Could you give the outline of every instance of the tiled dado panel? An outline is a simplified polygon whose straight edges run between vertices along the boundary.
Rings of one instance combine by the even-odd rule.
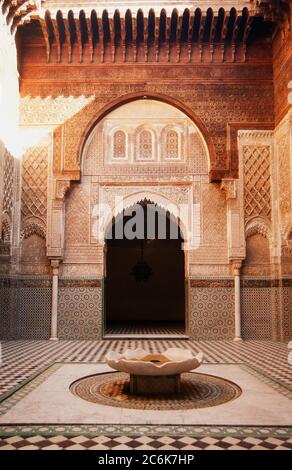
[[[242,280],[241,303],[242,331],[243,339],[273,339],[282,337],[286,340],[292,338],[292,279],[257,279],[245,278]]]
[[[81,280],[66,278],[59,280],[58,320],[58,335],[59,339],[74,340],[96,340],[101,338],[102,334],[102,289],[100,280]]]
[[[0,279],[0,339],[48,339],[50,334],[51,302],[51,277],[42,276],[36,277],[32,276],[22,277],[15,276],[8,279]]]
[[[28,339],[49,339],[50,335],[51,309],[51,287],[26,287],[18,289],[18,313],[13,316],[17,318],[17,338]]]
[[[243,339],[272,339],[272,289],[276,289],[271,287],[244,287],[241,292],[241,313],[242,335]]]
[[[282,290],[283,294],[283,325],[284,335],[283,333],[284,340],[292,340],[292,279],[289,279],[289,281],[287,280],[283,282],[283,286]]]
[[[10,288],[6,285],[7,286],[2,285],[1,287],[0,285],[0,339],[6,339],[10,338]]]
[[[220,280],[196,280],[192,279],[190,283],[189,322],[189,334],[192,339],[199,340],[225,340],[234,338],[234,293],[233,280],[228,279]]]

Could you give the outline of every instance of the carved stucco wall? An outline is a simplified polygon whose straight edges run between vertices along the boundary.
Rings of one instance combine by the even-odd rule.
[[[276,235],[278,240],[278,256],[282,279],[281,288],[279,295],[279,302],[282,307],[282,314],[280,324],[281,338],[285,340],[292,339],[292,243],[292,112],[290,111],[275,130],[275,146],[277,158],[277,165],[278,185],[276,194],[278,198],[278,207],[277,220],[278,222]]]
[[[289,117],[275,132],[239,131],[240,170],[242,177],[242,187],[244,202],[244,214],[246,245],[246,257],[243,264],[242,315],[242,322],[243,338],[259,339],[272,338],[276,339],[291,338],[292,334],[291,325],[292,312],[287,305],[287,300],[290,296],[291,273],[292,274],[289,242],[287,238],[291,216],[291,183],[290,164],[291,154],[289,144],[290,140]]]
[[[89,137],[83,154],[81,183],[73,183],[65,198],[65,246],[62,273],[66,276],[89,276],[94,274],[103,278],[104,272],[104,257],[103,240],[97,240],[93,230],[95,221],[94,209],[98,203],[107,204],[111,211],[109,219],[114,212],[117,198],[127,207],[145,198],[165,208],[170,204],[176,208],[181,204],[185,205],[190,216],[188,221],[182,226],[183,230],[194,230],[196,235],[195,248],[188,250],[187,257],[186,277],[190,277],[199,265],[200,274],[229,274],[229,265],[227,249],[227,207],[225,195],[218,184],[208,182],[208,155],[206,146],[197,128],[183,113],[168,105],[149,100],[141,100],[123,106],[114,111],[97,124]],[[221,307],[220,312],[214,302],[218,299],[211,289],[202,291],[194,287],[189,288],[190,303],[189,316],[191,337],[207,338],[206,328],[214,331],[212,338],[230,339],[233,334],[233,287],[229,285],[228,289],[222,288],[218,294]],[[60,289],[61,318],[60,335],[68,335],[70,322],[75,332],[70,333],[74,337],[80,333],[79,319],[67,317],[65,300],[74,299],[77,303],[81,294],[77,287]],[[165,135],[169,129],[175,130],[180,140],[175,151],[177,159],[165,163],[170,149]],[[137,135],[145,130],[150,130],[153,141],[148,156],[141,160],[140,142]],[[114,154],[115,148],[114,136],[116,132],[123,132],[122,147],[116,159]],[[210,301],[214,307],[209,313],[207,324],[205,316]],[[199,333],[193,325],[199,320],[203,322]],[[200,296],[206,309],[199,308],[196,300]],[[208,296],[208,302],[204,301],[206,292]],[[83,315],[79,316],[84,327]],[[91,315],[85,322],[92,321]]]
[[[21,210],[20,233],[20,270],[22,273],[41,274],[50,274],[50,264],[46,254],[47,211],[48,175],[48,145],[29,147],[26,151],[22,158],[21,185]]]
[[[125,114],[124,131],[129,133],[126,139],[129,144],[129,161],[117,164],[111,161],[110,133],[117,122],[110,115],[97,125],[89,139],[84,153],[81,182],[74,183],[66,194],[64,210],[65,218],[64,262],[61,273],[77,282],[74,286],[64,285],[59,288],[59,333],[61,338],[82,339],[99,337],[101,333],[102,311],[102,295],[100,287],[83,286],[84,277],[102,278],[104,273],[103,258],[103,244],[97,241],[92,230],[93,221],[92,210],[96,202],[107,202],[114,208],[114,197],[118,195],[131,202],[146,197],[162,202],[166,200],[175,203],[196,204],[196,231],[199,242],[197,248],[188,252],[189,302],[189,324],[191,337],[198,339],[228,339],[233,337],[234,325],[234,301],[228,253],[229,236],[228,202],[218,183],[209,183],[207,174],[208,162],[205,145],[198,132],[186,132],[185,115],[182,119],[184,132],[188,135],[188,143],[182,145],[181,160],[171,161],[166,165],[161,159],[167,147],[161,127],[153,126],[157,141],[164,149],[150,162],[135,161],[135,126]],[[233,208],[242,205],[245,214],[240,223],[246,238],[247,258],[243,266],[242,315],[243,334],[245,338],[270,338],[275,336],[287,339],[291,338],[291,298],[289,248],[289,209],[291,214],[291,184],[287,186],[287,178],[291,180],[290,143],[287,131],[290,121],[276,132],[276,147],[271,132],[240,131],[239,136],[239,150],[241,165],[241,177],[233,199]],[[54,186],[52,178],[52,156],[48,142],[27,150],[22,161],[22,204],[18,231],[21,248],[17,264],[22,273],[45,274],[50,271],[45,254],[46,237],[51,229],[47,224],[47,212],[51,211]],[[44,292],[26,284],[24,289],[2,285],[2,336],[12,329],[14,337],[47,337],[49,333],[50,307],[50,286]],[[11,208],[11,171],[10,157],[6,155],[5,172],[5,208]],[[34,318],[38,295],[43,295],[47,299],[43,314]],[[284,273],[287,279],[285,285],[273,287],[266,279],[275,275],[279,277]],[[15,291],[20,298],[21,312],[16,319]],[[33,330],[33,321],[43,322],[43,328]],[[79,317],[71,315],[70,305],[76,313],[85,306]],[[205,276],[207,283],[202,286],[199,281]],[[276,194],[280,196],[278,210]],[[16,322],[18,330],[10,325]],[[103,130],[106,123],[106,139]],[[260,278],[263,284],[256,284]]]
[[[83,155],[83,166],[81,183],[74,183],[66,197],[64,274],[74,273],[74,256],[77,263],[92,265],[93,261],[97,264],[98,274],[103,276],[103,250],[91,249],[95,244],[101,245],[93,236],[94,208],[97,203],[107,204],[114,211],[117,196],[127,203],[130,197],[133,204],[145,198],[155,202],[163,200],[162,204],[186,205],[189,212],[196,211],[189,216],[190,223],[194,222],[198,242],[197,249],[189,252],[190,266],[198,261],[206,266],[219,263],[228,265],[227,250],[226,207],[225,197],[219,185],[208,183],[208,155],[206,146],[196,126],[182,112],[171,106],[151,100],[139,100],[118,108],[97,124],[88,139]],[[145,129],[152,133],[151,161],[141,160],[137,134]],[[165,136],[169,129],[176,132],[180,142],[176,159],[166,163],[167,155],[167,142]],[[123,132],[125,136],[125,146],[123,159],[115,158],[113,142],[115,132]],[[93,274],[84,270],[82,274]],[[72,247],[79,247],[73,253]],[[218,260],[218,247],[221,256]]]
[[[79,146],[83,139],[90,123],[112,102],[117,102],[124,96],[135,94],[150,96],[164,96],[179,102],[197,116],[204,127],[212,143],[212,166],[216,171],[216,175],[231,177],[237,175],[237,154],[228,155],[226,124],[230,122],[273,122],[273,99],[265,100],[266,95],[272,98],[272,83],[260,81],[264,70],[247,66],[246,75],[243,76],[240,70],[232,68],[217,69],[211,72],[186,68],[170,72],[166,68],[158,70],[152,67],[132,68],[128,64],[125,68],[121,67],[113,69],[107,65],[107,76],[111,78],[111,83],[105,82],[102,69],[97,69],[86,72],[80,69],[72,71],[73,88],[69,90],[65,82],[68,76],[58,69],[59,82],[54,80],[56,71],[51,70],[48,81],[48,71],[41,67],[34,68],[35,74],[33,86],[30,75],[32,71],[27,67],[22,81],[21,120],[23,125],[45,122],[55,126],[55,171],[60,173],[64,169],[68,172],[79,172]],[[233,83],[223,83],[227,73],[233,79]],[[47,105],[54,107],[52,114],[48,116]],[[269,67],[264,72],[271,78]],[[129,73],[133,74],[130,83]],[[239,85],[238,80],[245,82]]]
[[[1,213],[0,222],[0,243],[1,271],[8,271],[11,253],[13,222],[13,220],[15,201],[16,183],[15,160],[12,155],[8,152],[4,146],[0,144],[0,215]]]

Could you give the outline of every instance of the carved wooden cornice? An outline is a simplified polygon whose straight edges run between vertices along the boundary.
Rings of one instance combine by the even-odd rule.
[[[88,0],[84,2],[62,1],[22,2],[32,9],[37,6],[37,10],[29,15],[27,21],[34,19],[39,21],[43,34],[48,62],[66,63],[76,62],[93,63],[156,62],[197,62],[245,62],[247,45],[250,33],[257,25],[258,18],[266,15],[269,22],[271,17],[266,14],[266,8],[259,9],[255,0],[242,0],[214,2],[208,1],[179,2],[167,1],[149,2],[119,1],[99,2]],[[11,11],[13,1],[3,3],[9,3]]]
[[[10,28],[11,33],[15,33],[18,26],[22,24],[27,17],[30,21],[30,16],[32,12],[40,9],[41,5],[41,0],[0,0],[0,4],[1,12],[3,16],[6,23]]]
[[[246,52],[246,45],[252,22],[248,9],[245,7],[241,12],[233,8],[226,11],[222,8],[217,11],[209,7],[205,12],[198,8],[192,10],[188,9],[181,11],[174,9],[168,12],[163,8],[159,14],[152,9],[133,11],[129,9],[123,14],[117,9],[111,12],[94,9],[90,11],[64,8],[57,11],[46,10],[42,19],[44,37],[46,38],[47,56],[50,60],[53,47],[57,49],[56,58],[57,62],[73,61],[72,49],[76,48],[79,52],[75,60],[82,62],[86,61],[103,63],[107,54],[107,61],[113,62],[147,62],[151,54],[155,62],[182,61],[192,62],[193,58],[196,54],[196,60],[203,61],[203,56],[207,54],[211,63],[214,59],[214,55],[224,61],[226,55],[231,56],[231,60],[245,62]],[[67,50],[67,58],[62,54],[63,50]]]

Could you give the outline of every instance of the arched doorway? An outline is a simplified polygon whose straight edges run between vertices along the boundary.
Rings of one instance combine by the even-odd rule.
[[[124,335],[129,336],[161,335],[174,336],[185,334],[185,263],[183,245],[183,239],[178,221],[162,208],[146,200],[138,203],[125,211],[114,219],[106,234],[105,299],[105,335],[116,336]]]

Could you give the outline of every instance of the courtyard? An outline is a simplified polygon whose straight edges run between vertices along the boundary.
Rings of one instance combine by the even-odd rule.
[[[288,361],[288,349],[286,344],[269,341],[249,341],[237,343],[230,341],[197,342],[184,340],[133,340],[76,341],[2,341],[2,352],[3,362],[0,370],[1,392],[0,419],[1,450],[10,449],[82,449],[103,450],[107,449],[168,450],[226,449],[257,450],[292,449],[292,431],[290,427],[292,386],[291,370]],[[194,352],[203,351],[204,363],[197,373],[205,372],[226,377],[236,383],[240,382],[243,397],[251,393],[247,406],[239,404],[237,413],[233,408],[231,414],[226,413],[226,403],[213,408],[214,413],[204,414],[204,408],[196,415],[196,410],[186,419],[181,412],[160,411],[160,415],[157,419],[157,411],[142,412],[132,409],[121,418],[122,408],[107,406],[100,407],[101,415],[97,412],[98,406],[81,401],[80,406],[73,409],[68,405],[66,410],[66,393],[70,394],[66,381],[62,383],[56,377],[69,379],[68,385],[76,378],[107,370],[104,358],[109,349],[121,352],[125,349],[142,347],[152,353],[160,353],[168,347],[188,348]],[[47,381],[55,374],[55,380],[51,384]],[[65,400],[57,404],[61,394]],[[47,383],[48,390],[40,388]],[[255,414],[256,407],[263,407]],[[76,373],[72,368],[77,367]]]
[[[97,450],[105,453],[129,451],[170,452],[208,450],[292,450],[292,8],[290,0],[156,0],[83,0],[0,0],[0,450]]]

